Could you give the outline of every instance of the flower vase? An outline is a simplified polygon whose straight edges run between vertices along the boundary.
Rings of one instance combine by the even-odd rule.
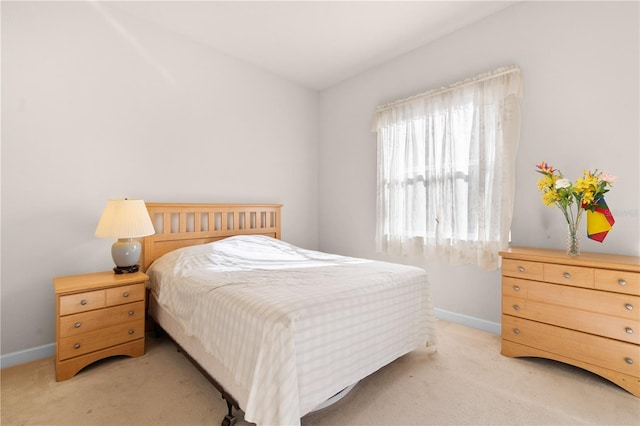
[[[579,240],[578,229],[578,223],[574,224],[568,223],[567,246],[567,255],[572,256],[579,256],[580,254]]]

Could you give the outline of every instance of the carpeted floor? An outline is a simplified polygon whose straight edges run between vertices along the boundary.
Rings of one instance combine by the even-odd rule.
[[[513,359],[500,356],[499,336],[439,320],[439,349],[433,355],[419,348],[363,380],[343,399],[329,407],[304,417],[301,425],[562,425],[585,424],[612,425],[640,425],[640,400],[604,379],[585,371],[553,361],[537,359]],[[219,425],[226,412],[226,405],[213,387],[167,338],[147,337],[147,354],[138,358],[115,357],[90,365],[72,379],[55,383],[53,359],[49,358],[1,370],[1,422],[3,426],[26,425]],[[240,411],[236,425],[247,425]]]

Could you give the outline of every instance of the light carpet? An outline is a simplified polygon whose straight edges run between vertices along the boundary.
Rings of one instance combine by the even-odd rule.
[[[331,406],[302,418],[302,426],[355,425],[563,425],[586,424],[609,425],[640,425],[640,400],[617,386],[589,372],[553,361],[531,358],[518,359],[501,356],[499,336],[445,321],[438,321],[439,341],[438,352],[431,354],[421,348],[399,359],[363,380],[346,397]],[[1,425],[219,425],[226,412],[226,404],[215,389],[175,347],[168,338],[147,337],[146,355],[136,358],[116,357],[94,363],[69,380],[57,383],[55,379],[53,357],[1,370]],[[236,425],[249,425],[238,411]]]

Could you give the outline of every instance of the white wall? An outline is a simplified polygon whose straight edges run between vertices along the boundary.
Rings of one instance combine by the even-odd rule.
[[[112,269],[110,253],[112,241],[96,239],[93,234],[106,199],[125,196],[159,202],[283,202],[283,239],[305,247],[317,249],[317,190],[318,94],[125,15],[108,16],[88,2],[2,2],[2,275],[1,287],[2,355],[43,346],[51,353],[55,335],[55,310],[52,277]]]
[[[618,222],[602,246],[582,238],[584,250],[639,255],[639,197],[638,4],[634,2],[554,2],[522,3],[321,93],[318,109],[318,94],[122,14],[110,18],[87,2],[2,3],[1,315],[2,355],[42,347],[45,355],[52,353],[55,314],[52,277],[111,269],[110,241],[96,239],[92,234],[108,197],[138,197],[149,201],[222,202],[283,202],[283,239],[305,247],[419,265],[429,272],[436,306],[442,314],[494,330],[500,322],[499,272],[485,272],[475,266],[451,267],[428,259],[392,258],[374,252],[376,169],[375,134],[370,132],[375,106],[508,64],[520,65],[525,83],[517,194],[513,230],[514,244],[564,248],[565,232],[560,212],[542,206],[535,184],[534,165],[544,159],[574,178],[584,169],[600,168],[621,177],[607,199]]]
[[[455,82],[504,65],[519,64],[524,80],[521,137],[517,163],[517,191],[512,232],[513,245],[564,249],[566,245],[566,227],[561,211],[543,206],[536,185],[535,164],[545,161],[560,169],[573,180],[581,175],[583,169],[599,169],[619,176],[619,181],[606,198],[617,222],[602,245],[582,237],[582,249],[588,251],[640,255],[639,200],[639,126],[639,10],[637,2],[522,2],[417,50],[369,71],[321,93],[319,208],[320,250],[400,262],[422,266],[429,272],[435,304],[441,315],[495,331],[500,329],[500,271],[486,272],[475,266],[453,267],[429,259],[415,258],[394,258],[375,252],[376,136],[371,130],[375,106]]]

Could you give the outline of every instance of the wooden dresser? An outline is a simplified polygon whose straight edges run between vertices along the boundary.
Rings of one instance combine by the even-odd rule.
[[[86,366],[100,359],[115,355],[140,356],[144,354],[145,309],[145,282],[149,277],[142,272],[118,275],[111,271],[105,272],[54,278],[54,284],[56,299],[56,353],[55,364],[57,381],[69,379]]]
[[[532,356],[552,359],[583,368],[608,379],[640,398],[640,257],[586,253],[576,257],[568,257],[564,251],[515,247],[500,253],[502,257],[502,354],[511,357]]]

